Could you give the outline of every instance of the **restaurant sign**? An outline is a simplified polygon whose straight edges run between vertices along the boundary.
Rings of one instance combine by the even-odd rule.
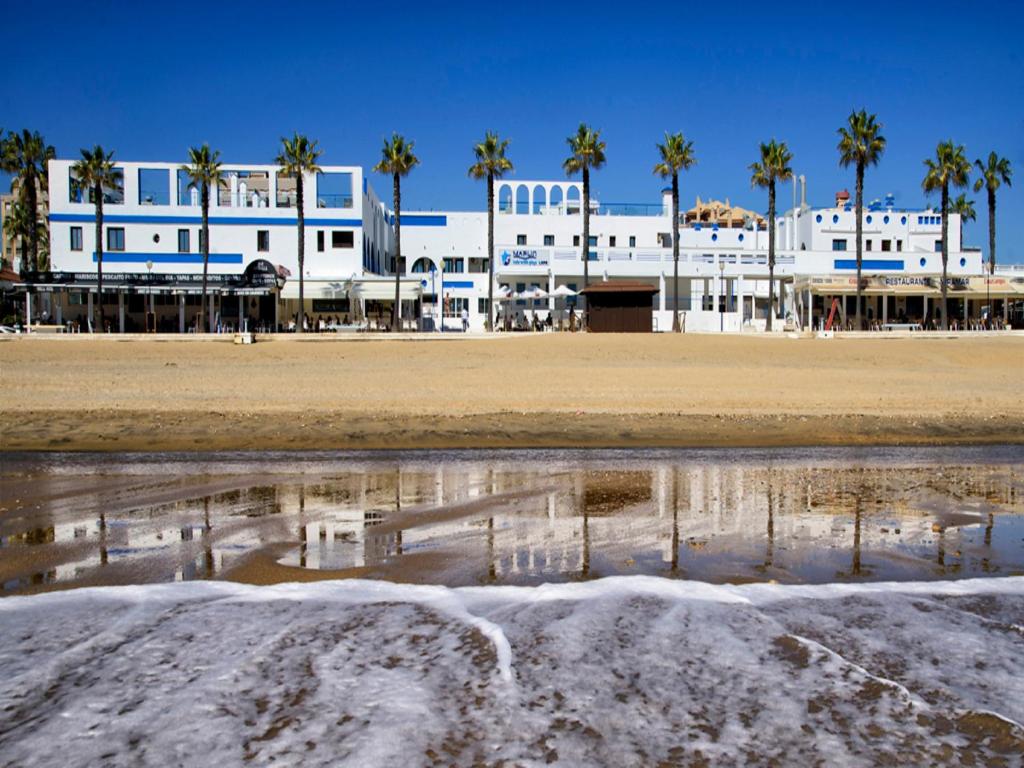
[[[534,267],[548,265],[549,260],[546,252],[542,252],[535,249],[517,249],[513,250],[504,250],[500,255],[501,261],[503,267],[515,266]]]

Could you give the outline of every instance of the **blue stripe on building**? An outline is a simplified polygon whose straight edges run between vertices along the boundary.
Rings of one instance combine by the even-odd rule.
[[[904,270],[904,261],[900,260],[866,259],[862,261],[862,269],[867,270]],[[843,269],[856,270],[857,264],[856,259],[834,259],[834,269]]]
[[[202,219],[198,216],[168,216],[117,214],[104,214],[104,224],[155,224],[178,225],[201,225]],[[297,219],[288,219],[264,217],[233,217],[210,216],[209,225],[297,226]],[[358,219],[305,218],[306,225],[313,227],[362,227],[362,222]],[[87,223],[94,223],[95,219],[94,214],[50,213],[50,222]]]
[[[103,263],[143,263],[150,261],[156,264],[203,264],[203,256],[199,253],[149,253],[127,252],[104,252]],[[243,264],[243,254],[211,253],[209,257],[209,264]],[[95,251],[92,256],[93,264],[98,261]]]
[[[444,227],[447,223],[447,217],[444,215],[416,215],[402,214],[401,221],[402,226],[435,226]],[[393,226],[395,222],[394,213],[389,216],[389,223]]]
[[[445,279],[443,284],[445,288],[461,288],[470,289],[474,287],[474,283],[471,281],[461,281],[449,280]]]

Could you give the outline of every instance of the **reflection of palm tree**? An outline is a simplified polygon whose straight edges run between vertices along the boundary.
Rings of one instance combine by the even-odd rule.
[[[492,582],[496,581],[497,576],[495,556],[494,518],[490,517],[487,522],[488,531],[487,536],[488,562],[488,580]]]
[[[856,500],[855,511],[855,520],[853,550],[853,556],[851,569],[851,573],[855,576],[861,575],[861,519],[862,509],[859,495]]]
[[[991,551],[992,539],[992,532],[994,525],[994,514],[990,512],[988,516],[988,523],[984,530],[984,543],[987,550]],[[991,570],[990,556],[990,551],[982,561],[982,570],[987,573]]]
[[[768,512],[766,548],[764,567],[767,570],[773,566],[774,556],[774,502],[771,483],[769,480],[767,491]]]
[[[305,498],[304,497],[304,487],[300,486],[299,491],[299,527],[300,549],[299,565],[304,569],[307,565],[307,535],[304,517]]]
[[[105,513],[101,512],[99,521],[100,543],[100,565],[107,565],[108,561],[107,536],[107,527],[105,517]]]
[[[678,467],[673,472],[673,516],[672,539],[672,551],[670,572],[674,575],[678,573],[679,559],[679,539],[678,516]]]
[[[210,507],[210,496],[204,497],[204,527],[202,535],[204,544],[204,556],[206,577],[211,578],[214,574],[214,561],[212,549],[212,528],[209,511]]]
[[[583,557],[581,575],[585,578],[590,577],[590,550],[589,527],[589,517],[586,506],[584,504],[583,515]]]

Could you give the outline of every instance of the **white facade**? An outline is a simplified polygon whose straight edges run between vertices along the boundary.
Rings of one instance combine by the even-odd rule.
[[[624,279],[647,282],[658,289],[652,304],[655,330],[671,329],[673,309],[680,311],[687,331],[762,329],[768,313],[768,232],[751,221],[737,228],[698,224],[680,226],[679,301],[673,306],[670,196],[653,205],[607,205],[591,200],[589,281]],[[328,166],[304,179],[306,236],[304,268],[306,311],[331,311],[331,300],[384,301],[395,294],[386,284],[394,263],[394,219],[367,182],[363,169],[353,166]],[[199,195],[175,163],[117,163],[124,184],[105,193],[104,271],[167,276],[201,274]],[[577,181],[498,180],[495,184],[495,286],[514,293],[537,287],[548,293],[562,286],[583,289],[581,186]],[[210,274],[239,275],[260,259],[291,273],[274,308],[275,324],[297,311],[298,267],[294,180],[279,176],[276,165],[225,165],[210,207]],[[450,328],[459,328],[465,310],[471,331],[484,329],[488,283],[487,212],[409,212],[402,212],[403,298],[434,329],[441,303]],[[854,230],[855,214],[849,204],[817,209],[800,203],[776,218],[776,318],[807,326],[824,312],[822,293],[816,305],[801,288],[812,275],[843,279],[856,274]],[[942,273],[939,212],[900,208],[891,197],[865,207],[863,273],[866,278],[937,279]],[[95,273],[94,206],[71,178],[72,161],[50,161],[51,250],[54,271]],[[500,305],[500,316],[562,320],[581,298],[510,299]],[[961,247],[959,216],[949,214],[950,278],[983,275],[982,252]],[[905,309],[874,296],[866,306],[877,317]]]

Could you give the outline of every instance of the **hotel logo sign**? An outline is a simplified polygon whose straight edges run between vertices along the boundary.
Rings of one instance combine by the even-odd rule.
[[[503,267],[515,266],[532,267],[543,266],[547,266],[549,262],[547,254],[536,249],[517,249],[513,250],[505,250],[500,254],[501,262]]]

